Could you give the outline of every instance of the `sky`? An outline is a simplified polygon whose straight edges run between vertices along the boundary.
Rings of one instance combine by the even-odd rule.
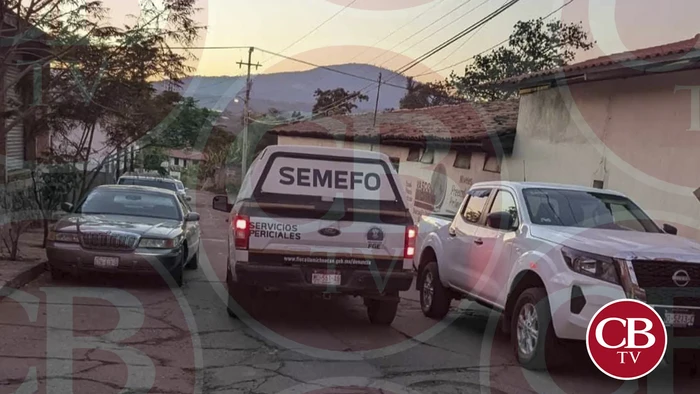
[[[208,27],[196,45],[206,47],[233,46],[252,46],[322,65],[350,63],[368,63],[397,70],[505,4],[506,0],[221,0],[199,0],[198,22]],[[597,45],[592,50],[579,54],[577,61],[614,53],[687,39],[700,32],[695,19],[700,12],[700,1],[694,0],[573,0],[573,2],[551,16],[551,20],[560,19],[566,22],[581,22]],[[522,0],[483,26],[405,73],[424,81],[442,79],[452,71],[463,72],[465,60],[497,44],[507,38],[516,22],[547,15],[570,0]],[[246,70],[235,63],[247,59],[247,49],[198,49],[193,51],[198,60],[192,63],[194,74],[207,76],[242,75]],[[252,63],[260,62],[262,66],[256,72],[265,73],[304,70],[312,67],[255,50],[253,54]],[[112,8],[114,17],[138,11],[138,0],[106,0],[107,5]]]

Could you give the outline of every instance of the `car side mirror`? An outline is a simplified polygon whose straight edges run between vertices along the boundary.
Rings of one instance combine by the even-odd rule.
[[[185,221],[190,222],[196,222],[200,220],[200,216],[198,213],[194,212],[189,212],[191,213],[188,213],[185,219]]]
[[[512,217],[510,213],[506,212],[493,212],[487,216],[486,222],[488,227],[500,230],[514,230],[514,222]]]
[[[678,229],[674,226],[668,224],[664,224],[663,227],[663,231],[668,234],[675,235],[677,235],[678,231]]]
[[[192,198],[191,196],[187,196],[185,197],[186,201],[190,202],[191,200],[192,202]]]
[[[232,204],[230,204],[228,200],[228,196],[222,195],[218,196],[213,197],[212,207],[214,210],[221,211],[228,213],[230,213],[230,212],[232,208]]]
[[[62,210],[66,212],[72,212],[73,208],[73,204],[66,202],[65,202],[61,204],[61,210]]]

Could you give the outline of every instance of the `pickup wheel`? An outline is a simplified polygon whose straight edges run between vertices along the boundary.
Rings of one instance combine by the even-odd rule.
[[[429,262],[420,273],[419,279],[420,287],[420,300],[421,308],[425,316],[436,319],[441,319],[445,317],[449,310],[451,299],[449,294],[449,290],[445,288],[440,280],[437,264],[436,262]]]
[[[399,302],[392,300],[384,300],[368,299],[366,301],[368,317],[372,324],[389,326],[392,323],[396,316]]]
[[[547,368],[547,361],[552,359],[555,355],[558,342],[551,321],[551,315],[546,290],[542,288],[529,288],[522,292],[516,301],[511,319],[511,341],[516,359],[525,369],[538,370]]]

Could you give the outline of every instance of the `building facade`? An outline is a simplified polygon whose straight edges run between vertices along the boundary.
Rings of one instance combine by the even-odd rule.
[[[462,201],[465,191],[475,182],[496,180],[501,179],[500,164],[504,156],[511,152],[517,112],[517,102],[498,102],[485,105],[468,104],[436,107],[414,110],[403,110],[378,114],[375,124],[373,114],[338,116],[281,126],[272,130],[279,145],[298,145],[340,147],[381,152],[389,156],[400,177],[409,202],[409,208],[415,219],[427,213],[454,214]]]
[[[503,179],[554,182],[613,189],[627,194],[659,223],[669,223],[679,228],[679,235],[700,240],[700,171],[700,93],[699,36],[685,41],[596,59],[555,70],[514,78],[503,82],[505,88],[520,89],[521,94],[514,152],[502,162]]]

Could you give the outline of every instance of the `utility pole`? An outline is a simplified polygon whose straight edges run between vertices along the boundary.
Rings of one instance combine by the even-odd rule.
[[[377,95],[375,105],[374,118],[373,123],[373,127],[376,126],[376,121],[378,109],[378,105],[380,92],[382,77],[382,75],[380,71],[379,76],[378,82]]]
[[[247,66],[246,92],[244,105],[242,143],[242,168],[241,181],[243,180],[247,172],[248,141],[248,128],[249,102],[251,86],[251,67],[253,66],[257,69],[261,66],[259,62],[255,64],[251,64],[252,58],[252,54],[255,48],[250,46],[248,56],[248,60],[247,64],[242,61],[237,62],[240,68]]]

